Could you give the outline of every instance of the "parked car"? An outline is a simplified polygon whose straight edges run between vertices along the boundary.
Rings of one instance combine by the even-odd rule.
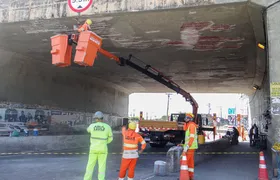
[[[0,136],[9,136],[11,132],[13,132],[14,129],[10,127],[10,125],[6,123],[0,123]]]

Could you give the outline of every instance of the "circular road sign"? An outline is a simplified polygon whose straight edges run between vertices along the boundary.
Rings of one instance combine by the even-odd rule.
[[[81,12],[85,11],[86,10],[90,7],[93,2],[93,0],[68,0],[68,4],[71,10],[78,13]]]

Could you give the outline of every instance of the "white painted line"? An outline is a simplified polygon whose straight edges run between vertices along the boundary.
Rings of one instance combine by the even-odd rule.
[[[153,175],[144,179],[140,179],[142,180],[146,180],[156,177]]]

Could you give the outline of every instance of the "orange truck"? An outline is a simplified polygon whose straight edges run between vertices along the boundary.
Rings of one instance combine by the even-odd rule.
[[[73,46],[76,45],[76,51],[74,59],[74,63],[75,63],[81,66],[93,66],[98,53],[102,54],[110,59],[114,60],[118,65],[123,66],[128,66],[144,74],[158,82],[164,85],[177,93],[182,95],[186,101],[190,102],[193,108],[194,120],[199,126],[199,133],[202,133],[203,128],[201,122],[201,116],[197,116],[198,105],[194,98],[189,93],[184,90],[177,84],[170,79],[161,72],[150,65],[146,64],[142,61],[132,55],[129,55],[128,58],[122,57],[118,57],[102,48],[102,38],[93,32],[86,30],[76,34],[59,34],[51,37],[51,43],[52,49],[50,53],[52,54],[52,64],[58,67],[64,68],[71,66],[71,60],[72,56]],[[182,139],[183,129],[182,123],[184,116],[183,114],[175,116],[179,117],[176,120],[171,118],[171,122],[166,122],[140,121],[140,128],[153,127],[158,130],[150,131],[151,134],[160,134],[167,138],[174,136],[176,133],[175,137],[180,136],[180,140]],[[166,144],[164,140],[164,142],[157,143],[157,145],[162,146]],[[158,136],[152,136],[152,140],[157,138]],[[171,138],[176,144],[178,141]],[[159,131],[158,128],[163,129]],[[145,126],[150,125],[152,126]]]
[[[145,120],[141,120],[140,119],[138,129],[139,127],[139,132],[145,140],[146,142],[150,144],[151,147],[165,147],[166,143],[171,143],[176,145],[179,144],[184,143],[185,133],[184,129],[184,125],[185,113],[173,113],[170,117],[170,121]],[[197,129],[198,134],[203,134],[203,131],[213,131],[213,127],[209,126],[207,127],[203,127],[202,125],[205,121],[204,117],[197,113],[198,131]]]

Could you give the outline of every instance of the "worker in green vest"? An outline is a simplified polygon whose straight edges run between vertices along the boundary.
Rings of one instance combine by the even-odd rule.
[[[191,113],[187,113],[185,117],[186,126],[185,127],[185,144],[183,145],[184,149],[184,154],[185,152],[187,156],[188,168],[190,180],[194,180],[194,159],[195,151],[198,147],[197,128],[197,123],[196,125],[193,121],[194,119],[194,115]]]
[[[103,120],[104,116],[102,112],[98,111],[94,114],[94,118],[96,122],[90,125],[87,129],[87,130],[91,135],[90,140],[90,144],[89,157],[85,175],[83,180],[92,180],[92,177],[95,165],[98,159],[98,180],[105,180],[106,170],[106,164],[108,151],[107,144],[109,144],[113,139],[113,135],[111,127],[107,124],[103,122]]]

